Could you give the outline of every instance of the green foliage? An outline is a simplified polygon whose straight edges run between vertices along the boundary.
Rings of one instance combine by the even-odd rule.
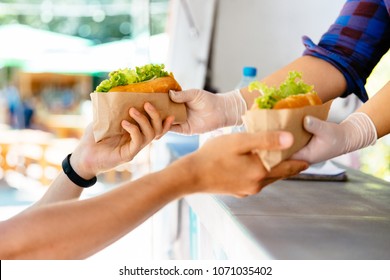
[[[142,27],[136,24],[138,15],[132,13],[132,1],[126,0],[79,0],[51,1],[54,7],[59,2],[63,5],[69,5],[69,7],[83,7],[86,11],[90,12],[91,10],[88,5],[96,5],[100,4],[105,12],[104,16],[99,20],[94,19],[93,16],[85,16],[82,14],[88,14],[79,11],[73,16],[67,16],[68,12],[63,15],[54,15],[49,20],[45,17],[40,8],[44,0],[5,0],[0,3],[9,4],[21,4],[34,5],[40,9],[28,11],[20,11],[20,15],[10,11],[8,14],[3,10],[0,14],[0,25],[15,23],[25,24],[35,28],[42,29],[69,35],[77,36],[92,40],[98,44],[124,39],[130,39],[135,37],[142,32],[148,32],[152,35],[164,32],[168,14],[168,4],[169,0],[151,1],[149,7],[151,12],[157,10],[149,16],[149,12],[146,8],[144,17],[150,17],[150,25],[145,23]],[[110,13],[108,8],[104,9],[105,5],[113,5],[111,4],[124,5],[129,8],[127,8],[114,14]],[[153,9],[156,4],[159,9]]]
[[[168,76],[170,74],[164,70],[165,66],[162,64],[148,64],[143,66],[132,69],[128,68],[116,70],[109,73],[109,78],[101,82],[96,88],[96,92],[107,92],[113,87],[126,85],[139,82],[147,81],[155,78]]]
[[[265,84],[258,81],[253,82],[248,86],[249,91],[259,91],[262,95],[255,99],[255,103],[257,104],[259,109],[272,109],[275,104],[280,100],[289,96],[293,95],[302,94],[310,92],[314,92],[313,90],[313,86],[305,84],[302,79],[302,74],[296,71],[290,71],[285,81],[278,87],[270,87]]]
[[[390,134],[378,140],[375,145],[364,149],[360,152],[361,166],[360,170],[380,178],[390,181]],[[388,51],[382,58],[376,66],[367,80],[365,87],[370,97],[374,96],[389,80],[390,72],[390,51]]]
[[[380,178],[390,181],[390,139],[388,135],[387,138],[379,139],[375,145],[376,146],[371,146],[364,149],[360,151],[360,157],[361,165],[360,170],[364,172],[368,173]]]

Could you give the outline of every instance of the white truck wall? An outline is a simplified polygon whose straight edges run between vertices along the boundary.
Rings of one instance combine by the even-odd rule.
[[[316,44],[321,36],[335,20],[346,0],[219,0],[217,4],[214,32],[212,39],[209,74],[211,86],[221,92],[233,89],[240,79],[243,66],[256,66],[258,70],[258,77],[261,78],[273,72],[301,55],[304,49],[301,39],[302,35],[308,35]]]

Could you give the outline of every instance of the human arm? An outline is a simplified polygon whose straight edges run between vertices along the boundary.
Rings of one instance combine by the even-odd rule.
[[[297,71],[302,73],[304,82],[313,86],[323,102],[340,96],[344,97],[354,92],[363,102],[368,100],[364,85],[368,76],[384,54],[388,51],[390,44],[389,38],[390,28],[390,18],[383,0],[360,1],[347,0],[335,21],[323,35],[317,45],[304,35],[303,40],[305,47],[304,55],[265,78],[263,82],[269,85],[278,85],[287,75],[289,71]],[[256,92],[251,95],[245,90],[244,97],[248,104],[252,101]]]
[[[179,133],[190,134],[194,134],[206,132],[222,127],[238,125],[242,124],[241,116],[252,106],[255,98],[259,96],[259,92],[255,91],[251,92],[246,87],[239,91],[237,90],[226,93],[213,94],[204,90],[194,89],[180,92],[170,93],[171,99],[176,102],[185,103],[187,107],[188,115],[186,123],[172,126],[171,130]],[[261,81],[270,86],[276,86],[284,81],[290,71],[297,71],[303,73],[303,79],[306,84],[315,84],[315,90],[323,101],[329,100],[341,95],[345,90],[346,86],[346,82],[342,73],[331,64],[321,59],[310,56],[303,56],[269,76]]]
[[[71,165],[77,174],[85,179],[89,179],[103,172],[113,168],[123,163],[131,161],[137,153],[154,139],[162,136],[168,131],[173,121],[173,117],[169,117],[163,122],[156,110],[150,103],[145,103],[144,108],[150,118],[150,122],[145,115],[141,114],[133,108],[129,110],[129,115],[135,120],[138,125],[132,124],[125,120],[121,122],[122,127],[125,131],[124,134],[108,138],[96,143],[93,136],[92,124],[87,127],[83,136],[72,154],[70,161]],[[42,198],[31,207],[36,207],[45,204],[79,197],[83,189],[70,181],[64,172],[60,172]]]
[[[221,136],[210,140],[201,147],[198,151],[179,159],[163,170],[143,177],[135,181],[127,182],[116,188],[99,196],[79,201],[73,200],[46,205],[18,215],[8,220],[0,222],[0,259],[75,259],[86,258],[112,243],[140,224],[169,202],[193,193],[214,193],[227,194],[241,197],[256,193],[266,185],[278,179],[296,174],[307,167],[307,163],[299,161],[289,161],[283,162],[268,173],[261,163],[259,157],[251,151],[257,149],[280,149],[289,147],[292,143],[292,136],[288,133],[280,133],[286,137],[281,138],[278,132],[249,134],[245,133]]]
[[[287,78],[289,71],[296,71],[302,73],[302,78],[305,83],[310,85],[314,85],[315,90],[323,102],[330,100],[339,96],[346,90],[346,81],[342,73],[335,67],[327,61],[311,56],[302,56],[287,65],[261,80],[264,83],[269,86],[278,86]],[[255,91],[250,92],[247,87],[240,90],[248,108],[252,107],[255,98],[259,96],[259,92]]]
[[[375,126],[377,134],[378,139],[390,133],[390,111],[388,107],[390,100],[390,81],[385,86],[372,97],[371,97],[369,101],[362,105],[356,112],[361,112],[366,114],[371,120]]]
[[[305,50],[302,57],[266,78],[265,83],[273,83],[275,78],[280,81],[280,74],[285,77],[288,70],[296,70],[303,73],[303,78],[308,84],[312,84],[319,95],[324,102],[339,96],[345,97],[352,93],[356,94],[364,103],[369,99],[364,87],[367,78],[382,57],[390,47],[390,41],[388,40],[390,33],[390,19],[386,5],[383,0],[358,1],[352,0],[347,0],[342,8],[338,17],[335,21],[322,36],[318,44],[314,44],[307,36],[303,36],[303,42],[305,46]]]
[[[350,152],[369,146],[374,144],[377,139],[390,133],[390,112],[387,107],[388,102],[390,99],[390,82],[388,82],[376,95],[358,109],[355,113],[351,114],[348,118],[339,124],[329,122],[325,122],[309,116],[305,118],[304,123],[305,129],[309,132],[314,134],[309,144],[295,154],[292,158],[297,159],[305,160],[311,163],[319,162]]]
[[[339,16],[322,37],[317,46],[309,38],[304,37],[305,50],[304,55],[264,78],[262,82],[271,86],[279,85],[292,70],[301,72],[306,83],[314,86],[323,102],[339,96],[346,96],[354,92],[364,103],[368,99],[364,86],[366,79],[380,59],[388,50],[390,46],[390,18],[383,0],[361,1],[355,1],[347,0]],[[240,90],[249,109],[252,105],[259,93],[255,91],[251,93],[245,88]],[[186,104],[190,109],[196,105],[195,101]],[[202,117],[201,113],[192,116]]]

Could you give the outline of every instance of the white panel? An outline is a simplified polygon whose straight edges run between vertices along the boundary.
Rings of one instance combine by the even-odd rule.
[[[240,79],[242,66],[251,65],[258,67],[258,76],[261,78],[273,72],[301,55],[304,49],[301,39],[302,35],[307,35],[317,42],[321,36],[335,20],[346,0],[226,0],[220,0],[218,4],[212,50],[211,65],[211,85],[221,91],[226,91],[232,89]]]
[[[176,78],[183,88],[202,88],[204,85],[208,62],[211,34],[212,34],[216,0],[172,0],[171,23],[169,30],[171,37],[168,62],[167,63],[167,68],[174,73]]]

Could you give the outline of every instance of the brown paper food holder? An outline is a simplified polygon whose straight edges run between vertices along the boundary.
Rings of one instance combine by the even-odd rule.
[[[184,104],[175,103],[171,101],[167,93],[144,93],[122,92],[110,92],[108,93],[94,92],[90,94],[93,107],[93,130],[95,141],[98,142],[105,138],[123,134],[124,132],[121,126],[121,121],[126,119],[132,123],[136,123],[129,115],[129,110],[132,106],[142,113],[147,115],[143,107],[146,102],[150,102],[158,111],[162,119],[164,119],[170,115],[174,115],[175,119],[174,123],[176,124],[185,122],[187,117],[186,108]]]
[[[270,109],[248,110],[242,118],[248,132],[275,131],[288,131],[292,133],[294,137],[294,141],[293,146],[285,150],[258,150],[257,152],[265,167],[269,171],[270,169],[291,156],[305,146],[309,141],[312,135],[305,130],[303,126],[303,120],[305,116],[310,115],[326,121],[332,101],[325,103],[325,104],[292,109]]]

